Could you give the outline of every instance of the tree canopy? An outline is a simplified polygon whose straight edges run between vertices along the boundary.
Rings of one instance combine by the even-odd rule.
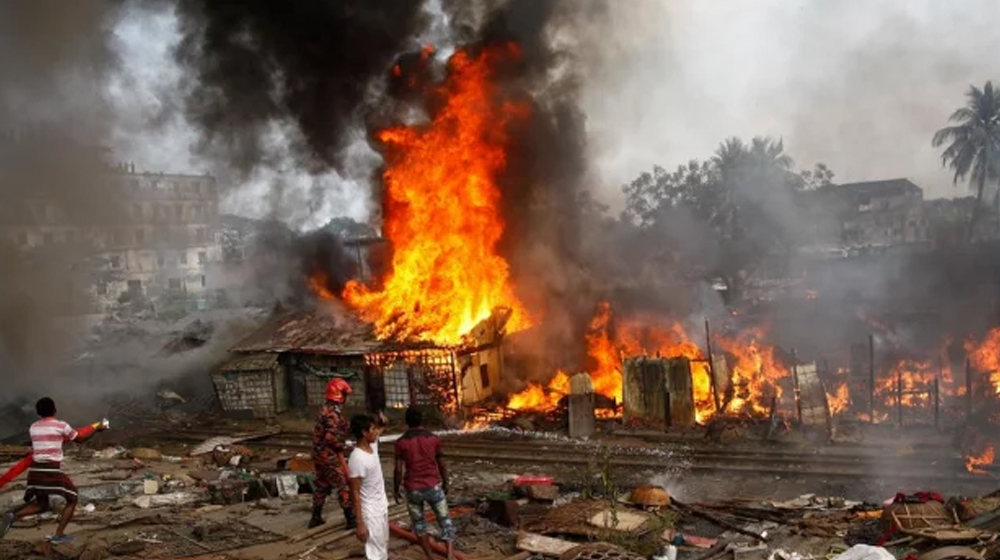
[[[798,213],[794,193],[830,184],[834,173],[821,163],[813,170],[795,174],[793,159],[785,153],[782,140],[756,136],[748,143],[736,137],[723,140],[711,158],[703,161],[693,160],[671,172],[659,166],[623,186],[626,202],[623,218],[649,233],[662,244],[671,244],[677,259],[690,266],[707,266],[706,273],[723,279],[730,290],[739,291],[747,277],[768,255],[787,255],[795,242]]]
[[[948,120],[952,124],[937,131],[932,140],[932,146],[939,147],[947,145],[942,153],[942,163],[954,171],[954,183],[968,179],[971,188],[975,189],[976,201],[968,227],[968,239],[972,239],[979,216],[985,185],[1000,180],[1000,162],[1000,90],[995,89],[991,81],[987,81],[982,89],[970,85],[966,95],[966,106],[955,110]]]

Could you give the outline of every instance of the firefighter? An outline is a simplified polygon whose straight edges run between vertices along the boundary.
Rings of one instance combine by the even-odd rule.
[[[316,477],[313,500],[313,511],[308,527],[312,528],[325,523],[322,514],[327,497],[334,491],[343,511],[347,529],[356,529],[356,520],[350,493],[346,443],[350,430],[350,424],[343,414],[342,407],[352,390],[348,382],[341,378],[334,378],[326,387],[325,403],[321,409],[314,429],[313,442],[313,455]]]

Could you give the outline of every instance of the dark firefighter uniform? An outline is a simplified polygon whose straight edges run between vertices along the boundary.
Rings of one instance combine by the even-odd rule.
[[[356,524],[346,468],[346,442],[349,432],[349,423],[342,410],[343,403],[352,391],[350,385],[342,378],[335,378],[328,385],[326,391],[326,401],[319,413],[313,436],[313,455],[316,477],[313,500],[313,511],[309,527],[314,527],[324,523],[322,512],[328,496],[336,491],[338,502],[344,513],[348,528],[354,528]]]

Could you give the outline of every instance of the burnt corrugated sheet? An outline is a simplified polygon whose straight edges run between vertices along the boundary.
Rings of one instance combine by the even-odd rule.
[[[287,313],[268,321],[265,325],[233,347],[230,351],[238,353],[280,353],[291,352],[342,355],[361,355],[381,350],[383,345],[377,340],[371,327],[363,324],[351,317],[346,317],[337,313],[318,311],[296,311]]]
[[[224,372],[235,372],[258,371],[271,370],[277,367],[278,363],[278,358],[277,354],[269,353],[253,354],[238,357],[228,362],[219,369]]]

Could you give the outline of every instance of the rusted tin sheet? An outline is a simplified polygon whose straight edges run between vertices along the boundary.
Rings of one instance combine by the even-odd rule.
[[[819,428],[830,430],[830,419],[829,408],[826,393],[815,363],[798,365],[794,369],[799,393],[798,404],[802,425],[806,427]]]
[[[655,359],[641,357],[629,359],[625,362],[623,395],[624,415],[626,420],[639,420],[659,422],[675,426],[689,426],[695,424],[695,408],[690,363],[687,358]]]

